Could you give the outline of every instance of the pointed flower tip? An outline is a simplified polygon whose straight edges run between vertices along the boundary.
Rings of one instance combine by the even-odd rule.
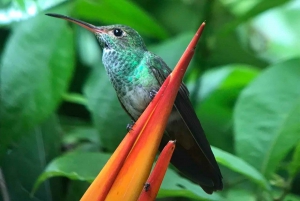
[[[148,179],[144,186],[144,188],[141,193],[139,198],[138,201],[150,201],[155,200],[164,177],[171,159],[173,153],[175,149],[175,145],[176,141],[169,141],[162,151],[157,161],[155,166]]]

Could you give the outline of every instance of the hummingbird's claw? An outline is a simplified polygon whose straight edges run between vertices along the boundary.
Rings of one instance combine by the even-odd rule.
[[[127,124],[126,129],[128,132],[132,130],[132,128],[135,123],[136,122],[132,120],[132,122]]]
[[[151,90],[149,94],[150,98],[153,99],[157,93],[157,91],[155,90]]]
[[[149,191],[150,186],[150,182],[149,184],[148,182],[144,184],[144,188],[145,192]]]

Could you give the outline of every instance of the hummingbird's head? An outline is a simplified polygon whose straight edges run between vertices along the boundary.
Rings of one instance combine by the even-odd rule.
[[[63,15],[55,14],[45,14],[50,16],[59,18],[64,19],[77,24],[81,26],[86,29],[87,29],[95,34],[99,42],[102,49],[111,49],[116,51],[121,50],[146,49],[144,42],[142,38],[138,33],[138,32],[131,28],[127,26],[123,25],[119,25],[101,26],[98,27],[88,23],[72,18]]]
[[[107,26],[97,27],[97,32],[96,30],[95,34],[97,38],[100,43],[101,48],[104,49],[106,48],[116,50],[116,51],[121,50],[143,49],[144,51],[146,48],[144,42],[142,38],[138,33],[138,32],[131,28],[127,26],[123,25],[110,25],[112,26]]]

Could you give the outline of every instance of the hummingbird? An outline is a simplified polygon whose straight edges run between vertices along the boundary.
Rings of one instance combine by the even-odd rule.
[[[171,72],[171,70],[161,58],[148,50],[142,38],[137,31],[127,26],[123,25],[95,26],[80,20],[57,14],[46,14],[46,15],[70,21],[94,33],[100,45],[102,52],[102,62],[105,68],[109,78],[115,90],[120,103],[123,108],[131,118],[135,122],[140,116],[152,100],[164,81]],[[179,90],[164,133],[159,149],[162,150],[169,140],[176,140],[176,148],[171,159],[171,163],[184,175],[194,182],[200,185],[206,193],[211,194],[217,190],[222,190],[223,186],[221,172],[212,151],[203,129],[189,99],[189,93],[187,87],[182,83]]]

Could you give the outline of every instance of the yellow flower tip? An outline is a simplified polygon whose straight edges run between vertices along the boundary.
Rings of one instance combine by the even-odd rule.
[[[166,172],[175,148],[175,145],[176,141],[169,141],[162,151],[157,161],[155,166],[148,179],[144,186],[144,188],[141,193],[139,198],[138,201],[150,201],[155,200],[156,197],[163,179]]]
[[[182,56],[178,62],[176,66],[171,74],[171,79],[174,75],[174,77],[181,77],[181,79],[182,79],[185,72],[188,66],[188,65],[192,58],[193,57],[195,48],[198,42],[203,31],[205,26],[205,22],[203,22],[200,26],[196,33],[189,44]]]

